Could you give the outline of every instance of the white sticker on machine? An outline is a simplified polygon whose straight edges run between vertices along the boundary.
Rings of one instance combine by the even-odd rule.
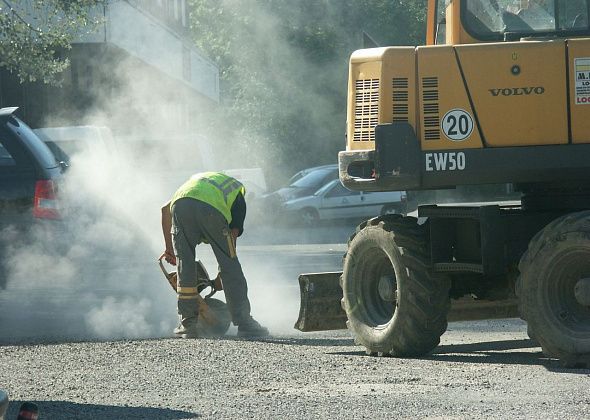
[[[462,141],[467,139],[472,133],[474,126],[473,118],[468,112],[462,109],[452,109],[445,114],[441,122],[441,128],[446,137],[453,141]]]
[[[575,76],[576,80],[575,87],[575,101],[576,105],[590,105],[590,58],[575,58]]]

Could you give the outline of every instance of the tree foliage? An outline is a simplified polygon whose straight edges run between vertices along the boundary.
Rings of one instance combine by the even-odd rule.
[[[0,65],[17,74],[22,82],[31,82],[39,80],[49,84],[59,84],[59,75],[69,64],[69,60],[59,53],[70,48],[74,37],[84,32],[91,32],[102,19],[91,14],[92,7],[103,4],[104,0],[0,0]]]
[[[383,45],[415,45],[422,42],[424,37],[426,0],[188,0],[193,38],[198,46],[218,64],[221,76],[221,92],[224,110],[222,124],[227,136],[242,142],[244,149],[259,157],[258,164],[286,168],[291,171],[316,164],[335,162],[337,151],[344,148],[348,58],[353,51],[362,47],[362,33],[366,32]],[[230,120],[234,124],[230,133]]]

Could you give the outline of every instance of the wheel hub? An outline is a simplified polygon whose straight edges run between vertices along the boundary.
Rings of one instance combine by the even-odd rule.
[[[397,286],[396,281],[394,276],[390,275],[384,275],[379,278],[378,287],[379,296],[385,301],[390,302],[396,302],[396,294]]]
[[[578,303],[584,306],[590,307],[590,278],[585,278],[579,280],[576,284],[574,290],[575,297]]]

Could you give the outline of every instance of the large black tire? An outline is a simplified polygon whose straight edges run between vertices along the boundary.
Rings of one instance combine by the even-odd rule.
[[[540,344],[545,355],[559,359],[566,366],[588,365],[590,358],[590,307],[581,305],[576,299],[574,289],[578,280],[590,277],[590,210],[560,217],[548,225],[532,239],[527,250],[521,259],[519,265],[520,275],[518,291],[521,316],[527,321],[530,334]]]
[[[429,254],[428,231],[426,227],[418,225],[416,218],[390,215],[375,218],[361,224],[349,241],[341,283],[343,291],[342,305],[348,317],[347,324],[358,344],[365,346],[368,354],[391,355],[401,357],[422,356],[433,350],[440,343],[440,337],[447,329],[447,315],[450,308],[449,288],[450,280],[447,276],[434,274],[429,267]]]
[[[523,303],[524,299],[522,299],[523,294],[522,291],[522,276],[519,276],[516,282],[516,288],[515,293],[518,299],[518,309],[520,317],[522,320],[526,321],[525,310],[523,307]],[[530,323],[527,323],[527,335],[532,342],[537,346],[541,346],[540,345],[532,328]]]

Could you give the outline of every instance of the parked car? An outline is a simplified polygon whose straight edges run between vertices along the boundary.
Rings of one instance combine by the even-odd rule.
[[[329,182],[313,194],[284,202],[281,209],[283,216],[290,220],[298,221],[306,225],[312,225],[322,220],[347,219],[366,219],[380,214],[399,213],[406,213],[406,193],[397,191],[387,192],[364,192],[347,190],[337,179]]]
[[[292,185],[296,183],[300,179],[309,174],[313,172],[321,171],[328,171],[333,174],[335,173],[338,178],[338,164],[330,164],[308,168],[303,169],[294,174],[288,181],[287,185]]]
[[[248,201],[249,215],[248,220],[252,223],[263,223],[268,221],[269,215],[278,215],[282,210],[282,205],[287,201],[300,197],[311,195],[328,182],[338,178],[338,164],[331,164],[304,169],[298,172],[291,177],[287,185],[269,193],[263,194]]]
[[[28,126],[14,115],[17,108],[1,108],[0,113],[0,228],[9,225],[28,225],[34,219],[60,219],[58,196],[58,189],[62,179],[63,166],[57,160],[50,150]]]
[[[328,182],[338,178],[338,164],[332,164],[309,168],[299,171],[291,177],[287,185],[269,193],[263,194],[260,198],[258,205],[261,208],[272,211],[277,210],[281,203],[300,197],[307,196],[312,194]]]
[[[310,195],[314,193],[328,182],[338,178],[338,164],[331,164],[305,169],[300,171],[291,177],[288,185],[277,190],[270,194],[279,197],[281,201],[286,201]]]
[[[61,217],[59,195],[59,187],[62,181],[62,173],[63,167],[57,160],[50,150],[28,126],[13,114],[18,108],[1,108],[0,113],[0,287],[4,286],[5,277],[2,273],[3,268],[5,241],[22,240],[24,235],[7,235],[7,228],[14,232],[25,232],[38,223],[52,223]]]

